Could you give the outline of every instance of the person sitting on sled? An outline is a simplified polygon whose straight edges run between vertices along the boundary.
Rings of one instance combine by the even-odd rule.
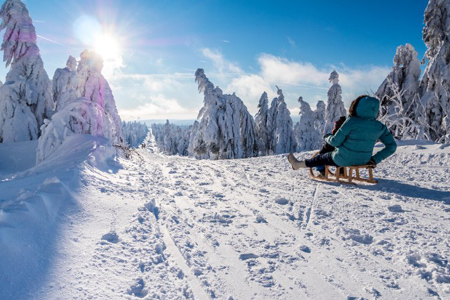
[[[365,95],[356,98],[351,104],[349,110],[349,117],[334,135],[330,135],[325,138],[326,143],[336,148],[332,152],[322,153],[312,158],[302,161],[298,161],[291,152],[287,157],[294,170],[301,168],[309,168],[327,165],[345,167],[343,166],[362,165],[369,164],[374,166],[394,153],[397,147],[396,143],[392,135],[384,124],[376,120],[379,112],[380,103],[378,99]],[[372,156],[374,145],[379,140],[386,146],[380,151]]]
[[[345,122],[346,118],[345,116],[341,116],[335,123],[334,121],[334,126],[332,130],[331,134],[327,134],[323,137],[326,138],[331,135],[334,135],[342,125]],[[319,154],[322,154],[334,151],[336,149],[325,141],[324,142],[322,147],[319,151]],[[319,166],[315,168],[318,171],[323,175],[325,174],[325,166]]]

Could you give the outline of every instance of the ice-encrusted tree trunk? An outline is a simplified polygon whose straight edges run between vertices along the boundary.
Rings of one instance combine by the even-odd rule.
[[[259,101],[258,107],[258,111],[255,117],[255,122],[257,134],[259,142],[259,154],[264,156],[268,154],[268,151],[270,143],[268,125],[269,127],[268,120],[268,113],[269,109],[268,104],[268,96],[266,92],[263,92]]]
[[[424,105],[421,101],[420,96],[418,93],[414,99],[415,103],[417,103],[416,107],[417,106],[415,114],[415,130],[416,134],[415,139],[420,140],[431,140],[430,136],[429,135],[430,129],[429,131],[430,126],[427,122],[427,114],[426,109]]]
[[[381,100],[380,118],[394,134],[398,138],[416,138],[418,133],[416,127],[418,103],[416,100],[419,90],[419,79],[421,72],[419,60],[417,58],[417,53],[414,48],[409,43],[404,46],[399,46],[394,57],[394,65],[387,77],[374,95]]]
[[[0,31],[5,30],[1,49],[4,53],[3,57],[6,67],[11,66],[6,76],[5,84],[0,87],[0,142],[16,142],[37,139],[40,134],[40,128],[46,118],[51,118],[54,106],[51,94],[51,82],[44,68],[43,62],[40,56],[35,29],[26,6],[19,0],[6,0],[2,6],[0,12],[1,23]],[[34,115],[34,120],[29,116]]]
[[[450,143],[450,114],[447,114],[444,119],[443,122],[444,127],[446,132],[445,136],[440,140],[444,141],[442,142],[447,144]]]
[[[448,119],[450,115],[450,44],[449,36],[450,32],[450,2],[447,0],[430,0],[425,12],[423,35],[423,39],[427,47],[424,60],[427,59],[428,63],[420,84],[421,102],[425,109],[425,116],[426,121],[429,125],[427,132],[431,140],[440,142],[444,142],[449,133]]]
[[[342,116],[348,116],[341,96],[342,92],[341,86],[339,84],[339,74],[335,70],[330,74],[329,81],[331,85],[328,91],[328,98],[327,105],[325,113],[325,119],[324,134],[331,133],[333,126],[334,122]]]
[[[4,85],[0,88],[0,142],[9,143],[33,140],[38,139],[38,125],[35,117],[27,105],[22,99],[26,99],[28,97],[29,89],[24,81],[19,81],[15,82],[11,82]]]
[[[268,115],[268,124],[270,124],[269,131],[270,142],[269,153],[278,154],[293,152],[297,149],[297,145],[293,129],[293,123],[291,118],[290,113],[284,100],[284,96],[282,90],[277,87],[277,93],[278,97],[273,99]]]
[[[195,74],[198,85],[199,91],[204,93],[204,105],[199,113],[198,119],[199,121],[192,138],[190,148],[193,151],[189,154],[198,158],[221,159],[250,157],[258,155],[258,140],[254,121],[243,102],[235,94],[231,95],[224,95],[221,89],[213,85],[205,75],[203,69],[198,69]]]
[[[37,163],[41,162],[51,155],[64,141],[67,137],[76,134],[89,134],[106,138],[112,145],[123,146],[124,142],[122,131],[122,123],[116,109],[115,102],[112,92],[107,82],[101,74],[103,63],[102,58],[97,54],[84,51],[81,56],[80,62],[78,66],[76,84],[77,82],[76,91],[78,98],[69,100],[53,115],[51,121],[47,120],[42,128],[42,135],[39,139],[37,151]]]
[[[326,107],[325,103],[321,100],[319,100],[316,105],[315,116],[314,127],[318,134],[318,137],[314,146],[313,149],[318,149],[322,146],[323,142],[323,135],[325,123],[325,115]]]
[[[297,142],[297,150],[299,151],[314,150],[316,145],[318,137],[321,136],[315,127],[316,116],[314,111],[313,111],[308,103],[305,100],[304,102],[302,97],[299,97],[298,101],[300,105],[300,109],[299,113],[300,119],[295,125],[294,130]]]
[[[177,139],[177,154],[181,155],[182,156],[187,156],[188,154],[189,141],[190,139],[191,126],[187,127],[188,126],[175,126],[175,136]]]
[[[65,104],[71,100],[78,98],[77,91],[77,71],[76,73],[77,62],[75,58],[70,55],[67,62],[65,68],[58,68],[55,72],[53,78],[53,98],[55,105],[55,110],[56,112],[62,109],[65,105]]]
[[[195,141],[195,147],[197,147],[199,146],[196,139],[199,123],[198,121],[194,121],[194,124],[190,127],[189,134],[189,139],[187,151],[189,156],[196,156],[194,148],[194,139]]]

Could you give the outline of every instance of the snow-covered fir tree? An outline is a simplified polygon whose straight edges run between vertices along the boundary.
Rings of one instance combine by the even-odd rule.
[[[52,154],[64,141],[69,136],[76,134],[89,134],[106,138],[113,145],[123,145],[122,123],[116,109],[115,102],[112,92],[107,82],[101,74],[103,63],[102,58],[96,54],[83,51],[77,72],[77,95],[80,97],[66,102],[53,116],[50,122],[48,119],[42,127],[42,135],[39,139],[36,158],[38,163],[44,160]]]
[[[94,103],[96,103],[101,106],[108,118],[112,120],[112,142],[115,144],[122,144],[123,140],[122,131],[122,123],[116,107],[115,100],[110,87],[107,81],[101,73],[103,66],[103,60],[101,56],[96,53],[85,50],[80,56],[81,58],[78,64],[77,73],[77,96],[87,98]]]
[[[341,96],[342,92],[341,86],[339,84],[339,74],[335,70],[330,74],[329,81],[332,84],[328,91],[328,99],[325,114],[325,119],[324,134],[331,133],[333,126],[334,122],[342,116],[348,116]]]
[[[165,124],[152,124],[151,128],[152,130],[152,135],[154,136],[158,150],[167,155],[179,155],[184,156],[188,155],[188,150],[190,134],[190,128],[187,126],[179,126],[172,124],[167,120]]]
[[[65,68],[58,68],[55,72],[53,78],[53,97],[55,104],[55,111],[59,111],[65,104],[71,100],[78,98],[77,91],[77,71],[76,73],[77,62],[75,58],[70,55],[67,62]]]
[[[198,119],[199,121],[193,134],[190,147],[192,151],[190,154],[198,158],[221,159],[250,157],[258,155],[258,140],[254,121],[243,102],[235,94],[229,95],[224,95],[221,89],[213,85],[205,75],[203,69],[198,69],[195,74],[196,80],[199,86],[199,91],[204,93],[204,105],[199,113]]]
[[[26,6],[19,0],[6,0],[2,6],[0,12],[1,23],[0,31],[5,30],[1,49],[4,53],[3,57],[6,67],[11,66],[4,85],[0,87],[0,142],[16,142],[37,139],[40,133],[40,128],[46,118],[51,118],[54,106],[51,94],[51,83],[45,70],[38,46],[35,29]]]
[[[258,111],[255,117],[255,122],[257,134],[259,142],[259,154],[264,156],[268,154],[268,150],[270,146],[270,139],[268,127],[271,124],[268,124],[268,113],[269,109],[268,104],[268,96],[266,92],[263,92],[259,101],[258,107]]]
[[[387,125],[391,132],[398,138],[414,138],[418,136],[417,118],[416,113],[420,104],[418,98],[419,79],[421,72],[420,63],[417,57],[417,53],[411,44],[407,44],[404,46],[399,46],[394,57],[394,65],[391,72],[388,75],[375,94],[381,101],[380,120]]]
[[[131,122],[125,122],[125,121],[121,124],[123,124],[122,129],[124,139],[126,144],[130,147],[134,148],[138,148],[144,141],[147,136],[149,131],[147,126],[145,123],[135,122],[137,121]]]
[[[273,99],[271,106],[268,113],[268,122],[267,120],[269,135],[269,154],[279,154],[293,152],[297,149],[297,145],[293,129],[293,123],[291,118],[290,113],[284,100],[284,96],[282,90],[277,87],[277,93],[278,97]]]
[[[425,128],[426,134],[432,141],[445,142],[450,133],[450,129],[448,119],[450,115],[450,58],[450,42],[449,38],[450,30],[450,1],[446,0],[430,0],[425,12],[423,35],[423,39],[427,47],[425,58],[429,60],[420,84],[421,103],[424,107],[424,118],[429,127]]]
[[[297,142],[297,150],[300,151],[311,150],[315,149],[318,140],[321,135],[315,128],[316,114],[311,108],[309,104],[300,97],[299,97],[298,101],[300,105],[300,109],[299,114],[300,117],[299,122],[296,123],[294,127],[294,131]]]

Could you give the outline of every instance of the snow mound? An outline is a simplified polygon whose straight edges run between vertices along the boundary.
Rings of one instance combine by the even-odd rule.
[[[0,144],[0,154],[6,158],[14,156],[14,160],[2,159],[2,173],[0,173],[0,253],[0,294],[7,299],[19,299],[26,298],[27,293],[39,288],[45,279],[45,275],[52,267],[51,262],[57,252],[63,238],[61,229],[71,220],[71,212],[77,209],[78,205],[73,196],[79,193],[82,182],[81,170],[87,167],[106,170],[112,170],[120,167],[114,160],[113,151],[108,145],[106,139],[87,135],[72,135],[54,152],[51,158],[36,166],[33,162],[37,142],[33,141],[14,144]]]

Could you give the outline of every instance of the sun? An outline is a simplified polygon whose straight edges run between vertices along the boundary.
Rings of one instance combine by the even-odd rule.
[[[113,36],[109,35],[100,35],[95,39],[95,43],[94,48],[95,52],[102,56],[103,60],[108,61],[113,60],[117,60],[120,56],[121,58],[121,51],[120,46],[118,42]]]
[[[124,37],[116,34],[121,31],[111,25],[107,26],[103,24],[95,17],[87,15],[82,15],[77,19],[73,25],[74,36],[78,39],[83,47],[95,52],[102,57],[103,63],[102,74],[105,76],[113,76],[116,74],[121,72],[121,69],[125,67],[123,55],[124,53],[124,48],[126,44]]]

